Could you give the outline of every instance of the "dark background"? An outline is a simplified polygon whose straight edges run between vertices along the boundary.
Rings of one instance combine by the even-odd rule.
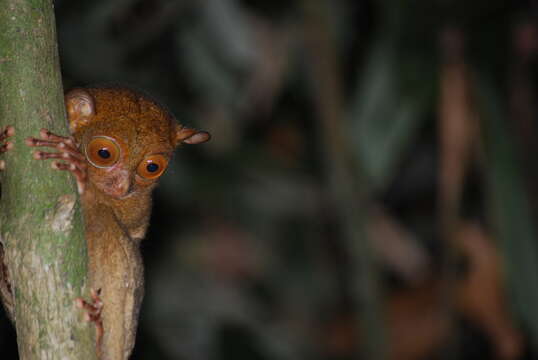
[[[209,144],[181,147],[157,189],[149,234],[141,245],[146,268],[146,292],[133,359],[289,360],[294,359],[538,359],[538,243],[535,225],[538,190],[536,65],[538,4],[534,1],[284,0],[101,0],[55,2],[64,87],[113,83],[143,89],[168,107],[182,124],[209,131],[213,137]],[[16,359],[14,331],[5,317],[0,320],[0,358]]]

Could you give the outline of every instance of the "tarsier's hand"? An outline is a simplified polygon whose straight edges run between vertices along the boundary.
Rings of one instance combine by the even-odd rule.
[[[66,170],[72,173],[75,177],[79,194],[83,193],[86,185],[87,177],[87,168],[85,156],[79,151],[76,143],[73,137],[67,137],[56,135],[45,129],[41,129],[40,134],[40,139],[31,137],[26,139],[26,144],[31,147],[49,147],[58,150],[57,152],[46,152],[38,150],[34,151],[34,158],[38,160],[55,159],[63,161],[52,161],[52,168],[58,170]]]
[[[8,151],[12,149],[14,145],[13,142],[9,141],[4,141],[8,138],[14,135],[15,131],[15,130],[13,126],[7,126],[1,131],[0,136],[0,154]],[[5,162],[4,160],[0,160],[0,170],[4,170],[5,166]]]

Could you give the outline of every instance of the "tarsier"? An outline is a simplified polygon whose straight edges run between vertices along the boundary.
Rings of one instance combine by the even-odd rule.
[[[175,148],[181,144],[198,144],[209,140],[210,134],[181,126],[163,107],[146,96],[130,89],[112,87],[108,88],[78,88],[66,93],[65,100],[71,136],[66,137],[54,134],[45,129],[40,130],[40,138],[27,138],[26,146],[57,150],[52,152],[37,150],[32,154],[36,160],[54,159],[52,167],[59,170],[67,170],[75,176],[83,213],[89,261],[89,280],[92,300],[76,299],[76,305],[86,310],[86,319],[95,323],[97,331],[97,352],[100,359],[107,360],[127,359],[133,349],[140,306],[143,295],[143,268],[139,245],[147,230],[151,208],[151,194],[159,178],[166,169]],[[15,132],[13,127],[7,127],[0,135],[0,141],[5,143],[0,148],[1,153],[13,148],[13,143],[4,141]],[[11,306],[8,301],[4,301],[9,312]]]

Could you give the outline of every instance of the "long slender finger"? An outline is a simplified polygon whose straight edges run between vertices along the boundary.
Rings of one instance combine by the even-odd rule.
[[[51,165],[52,168],[58,170],[66,170],[71,172],[75,176],[77,187],[79,194],[83,194],[85,188],[86,176],[85,172],[78,168],[75,164],[71,163],[65,163],[57,161],[53,161]]]
[[[70,146],[75,147],[75,142],[73,138],[72,137],[68,137],[57,135],[44,128],[43,127],[40,131],[40,137],[45,140],[48,140],[57,142],[61,142],[65,143]]]
[[[7,142],[1,145],[0,146],[0,153],[3,153],[7,151],[12,149],[14,146],[13,142]]]
[[[49,140],[43,140],[31,137],[28,137],[25,141],[28,146],[33,147],[51,147],[57,149],[61,152],[70,154],[73,157],[79,160],[85,160],[84,156],[75,148],[68,144],[62,142],[58,142]]]
[[[85,160],[84,156],[75,148],[71,146],[72,141],[68,143],[62,142],[58,142],[55,140],[43,140],[31,137],[26,139],[26,144],[31,147],[50,147],[58,149],[61,152],[70,154],[73,157],[79,160]]]
[[[57,147],[59,143],[54,141],[43,140],[31,137],[30,137],[25,140],[25,142],[27,146],[36,147],[51,147],[55,148]]]
[[[0,141],[2,141],[9,137],[13,136],[15,132],[15,128],[14,127],[9,125],[10,126],[6,126],[6,127],[0,134]]]
[[[91,313],[93,313],[97,311],[97,308],[92,304],[88,302],[81,298],[77,298],[75,299],[76,305],[77,307],[85,310]]]
[[[79,152],[77,148],[72,147],[68,144],[64,143],[59,143],[57,147],[57,149],[63,153],[66,153],[73,157],[81,161],[85,161],[85,156]]]
[[[85,158],[78,153],[70,151],[54,152],[46,152],[37,150],[33,152],[33,156],[36,160],[57,159],[62,159],[68,162],[68,163],[72,163],[76,165],[79,169],[84,170],[86,169]]]
[[[72,156],[68,153],[58,152],[55,153],[45,152],[37,150],[33,154],[34,159],[38,160],[57,159],[65,160],[67,164],[72,164],[82,172],[84,172],[86,168],[85,162],[76,157]],[[65,169],[68,170],[70,169]]]
[[[67,160],[66,158],[70,155],[58,152],[52,153],[40,151],[35,151],[33,154],[34,159],[38,160],[55,159],[63,159]]]

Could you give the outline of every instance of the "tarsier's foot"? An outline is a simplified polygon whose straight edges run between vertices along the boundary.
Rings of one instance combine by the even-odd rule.
[[[100,289],[97,290],[91,289],[91,297],[92,301],[88,302],[81,298],[74,299],[77,307],[86,311],[85,316],[85,320],[89,322],[93,322],[96,327],[96,337],[97,349],[100,349],[100,346],[104,331],[103,326],[101,315],[103,303],[100,297]]]
[[[39,160],[54,159],[58,159],[63,161],[52,161],[52,168],[59,170],[66,170],[72,173],[75,177],[79,194],[83,194],[87,178],[85,156],[81,154],[73,137],[67,137],[56,135],[45,129],[41,129],[40,134],[40,139],[31,137],[26,139],[26,145],[33,147],[49,147],[58,150],[58,152],[46,152],[38,150],[34,151],[34,158]]]
[[[8,151],[12,149],[14,145],[13,142],[9,141],[4,141],[8,138],[14,135],[15,131],[14,127],[12,126],[6,126],[0,133],[0,154]],[[5,162],[4,160],[0,160],[0,170],[4,170],[5,168]]]

